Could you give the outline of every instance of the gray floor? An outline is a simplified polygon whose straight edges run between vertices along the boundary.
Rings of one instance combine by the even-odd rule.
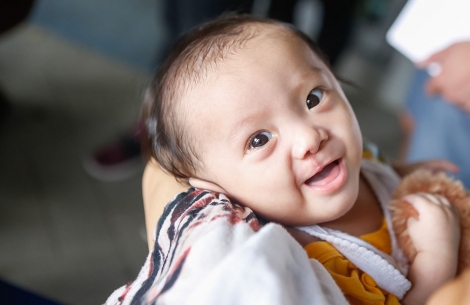
[[[141,190],[141,173],[128,180],[112,183],[99,182],[86,174],[81,165],[82,158],[99,144],[113,138],[132,124],[138,114],[141,94],[148,79],[147,73],[71,44],[47,33],[39,27],[23,26],[0,40],[0,84],[8,93],[13,105],[11,113],[0,129],[0,278],[14,283],[67,304],[100,304],[116,288],[134,279],[148,252],[141,232],[144,221]],[[359,85],[366,85],[364,90],[346,89],[355,110],[365,135],[376,142],[391,156],[396,156],[401,138],[395,114],[385,109],[372,88],[384,69],[383,64],[365,60],[362,55],[353,50],[347,53],[340,67],[349,79],[358,81],[357,73],[367,74],[366,79],[360,81]]]
[[[126,181],[114,183],[102,183],[88,176],[81,167],[81,159],[97,145],[116,136],[133,122],[138,114],[141,93],[147,81],[147,75],[63,42],[35,27],[22,27],[0,42],[0,70],[2,85],[8,92],[13,102],[12,112],[0,130],[0,277],[68,304],[100,304],[114,289],[134,278],[148,251],[140,233],[144,219],[142,203],[140,174]]]

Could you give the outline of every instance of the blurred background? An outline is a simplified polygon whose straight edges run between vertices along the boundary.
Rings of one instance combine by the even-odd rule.
[[[164,0],[80,0],[34,0],[24,20],[0,36],[0,236],[0,279],[63,304],[102,304],[113,290],[135,278],[148,252],[146,243],[141,188],[141,178],[144,164],[140,157],[131,176],[110,182],[101,181],[90,175],[83,166],[97,148],[133,129],[138,118],[143,92],[164,51],[168,46],[171,25],[165,21]],[[377,143],[390,158],[398,158],[402,137],[397,116],[402,104],[413,65],[385,43],[385,33],[404,4],[404,0],[362,0],[353,8],[348,43],[334,63],[338,75],[357,84],[357,89],[346,84],[344,89],[355,110],[365,136]],[[313,37],[318,37],[322,18],[322,2],[315,0],[298,1],[294,14],[294,22]],[[267,15],[270,0],[256,0],[251,10],[254,14]],[[14,4],[2,9],[2,16],[11,15],[16,8]]]

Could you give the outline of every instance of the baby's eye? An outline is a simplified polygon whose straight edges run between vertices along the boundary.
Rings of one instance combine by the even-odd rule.
[[[313,89],[308,95],[307,97],[307,101],[306,101],[308,109],[310,109],[318,105],[322,99],[324,94],[322,90],[317,88],[318,89]]]
[[[249,145],[248,149],[258,148],[263,146],[267,144],[269,140],[271,140],[273,136],[270,132],[264,131],[259,133],[258,133],[251,137],[249,141]]]

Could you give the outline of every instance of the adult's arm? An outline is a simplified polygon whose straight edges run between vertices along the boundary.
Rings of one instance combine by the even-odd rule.
[[[153,249],[154,241],[154,231],[159,218],[160,218],[167,203],[171,201],[177,194],[188,190],[188,187],[183,186],[176,181],[175,178],[164,172],[158,164],[154,161],[149,161],[144,171],[142,187],[143,187],[143,194],[145,218],[148,244],[150,250]]]
[[[443,50],[433,55],[425,61],[418,65],[425,67],[432,63],[437,63],[441,66],[441,71],[438,75],[431,78],[426,85],[426,90],[428,94],[433,95],[441,94],[443,98],[470,113],[470,41],[463,41],[454,44]]]

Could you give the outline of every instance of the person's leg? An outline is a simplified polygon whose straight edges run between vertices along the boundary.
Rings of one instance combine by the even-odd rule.
[[[17,1],[0,1],[0,36],[9,31],[25,20],[28,16],[32,9],[35,0],[21,0]],[[6,117],[10,111],[11,106],[1,88],[0,89],[0,124],[4,122]]]
[[[35,0],[19,0],[15,1],[0,1],[0,35],[13,28],[20,23],[26,19],[31,11]]]
[[[296,5],[298,1],[296,0],[271,0],[271,2],[268,14],[269,17],[280,21],[289,23],[293,23],[294,11]]]
[[[455,176],[462,180],[467,187],[470,187],[470,162],[468,162],[468,151],[470,151],[470,115],[462,110],[448,103],[440,97],[428,97],[424,91],[424,85],[429,76],[426,71],[417,71],[411,84],[409,94],[406,101],[406,107],[413,121],[413,126],[409,140],[409,145],[407,155],[407,161],[413,162],[430,159],[439,158],[447,159],[460,167],[460,173]]]
[[[176,1],[169,0],[165,2],[176,2],[176,17],[178,25],[178,36],[194,27],[217,17],[224,13],[232,12],[245,13],[250,13],[254,0],[227,0],[223,1],[215,0],[180,0]]]
[[[350,36],[352,32],[355,9],[359,0],[322,0],[324,14],[323,15],[323,24],[318,39],[318,43],[320,47],[327,56],[331,64],[333,67],[340,55],[349,42]]]

